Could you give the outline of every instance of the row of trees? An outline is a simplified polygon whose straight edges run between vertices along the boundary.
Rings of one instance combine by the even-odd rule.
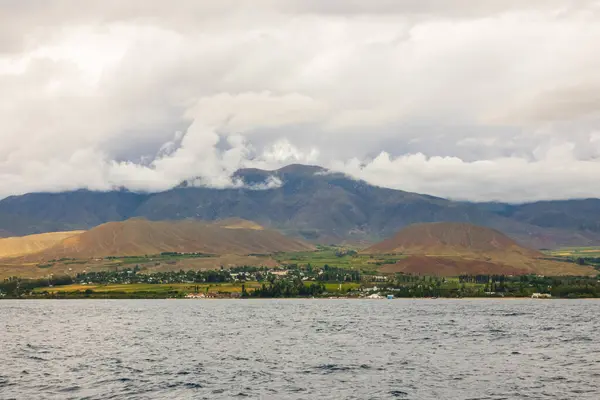
[[[25,279],[17,277],[12,277],[0,282],[0,295],[6,297],[17,298],[30,293],[34,289],[40,287],[60,285],[68,285],[74,283],[73,277],[67,276],[49,276],[48,278],[40,279]]]
[[[202,283],[219,283],[232,281],[231,273],[227,270],[185,271],[157,272],[150,274],[139,273],[140,269],[137,266],[132,269],[128,268],[117,271],[101,271],[76,274],[75,283],[90,283],[99,284],[122,283],[181,283],[185,282]]]
[[[315,278],[320,281],[324,281],[327,282],[331,281],[338,282],[359,282],[362,278],[361,273],[357,270],[352,270],[328,266],[330,265],[325,264],[321,272],[315,275]]]
[[[313,283],[306,285],[302,280],[295,278],[297,279],[278,279],[267,283],[263,283],[261,287],[251,292],[247,292],[244,287],[242,296],[249,297],[278,298],[285,297],[304,297],[319,296],[325,292],[325,287],[323,283]]]
[[[600,282],[597,277],[573,277],[569,276],[551,277],[532,275],[513,276],[493,275],[464,275],[459,277],[458,281],[441,277],[421,277],[398,274],[393,282],[383,285],[384,290],[395,291],[398,297],[452,297],[505,296],[525,297],[535,293],[548,293],[555,297],[600,297]]]

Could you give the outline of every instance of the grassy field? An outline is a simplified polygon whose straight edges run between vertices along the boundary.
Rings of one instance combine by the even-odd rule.
[[[305,266],[309,264],[313,266],[320,267],[327,265],[332,267],[352,269],[364,272],[375,272],[379,266],[386,264],[392,264],[405,257],[400,255],[388,256],[375,256],[360,254],[338,254],[342,249],[334,247],[321,247],[317,252],[308,252],[281,253],[274,256],[274,259],[278,262],[285,265],[291,265],[295,264]]]
[[[119,257],[112,257],[89,259],[79,259],[67,258],[39,263],[31,263],[15,262],[11,260],[4,265],[0,259],[0,281],[13,276],[33,279],[46,277],[50,275],[59,276],[67,275],[74,276],[79,273],[96,271],[117,270],[138,266],[146,273],[163,272],[185,270],[215,270],[224,267],[242,266],[247,265],[256,266],[275,267],[279,265],[272,257],[266,256],[220,255],[221,256],[185,254],[179,255],[164,254],[158,255]]]
[[[146,293],[165,294],[174,292],[181,293],[241,293],[242,287],[242,283],[200,284],[181,283],[163,284],[155,284],[138,283],[134,284],[85,285],[79,284],[75,284],[63,286],[47,287],[42,287],[34,289],[34,293],[65,293],[84,292],[91,289],[94,293],[124,293],[128,294],[145,292]],[[358,283],[348,282],[346,283],[325,283],[326,290],[329,292],[335,292],[340,291],[341,284],[341,293],[361,287]],[[261,286],[260,282],[245,282],[245,288],[250,291]],[[304,282],[307,286],[316,283],[313,281]]]
[[[600,247],[567,247],[554,250],[546,251],[545,253],[552,256],[559,257],[600,257]]]
[[[351,282],[348,282],[344,283],[325,283],[325,287],[327,292],[333,292],[340,291],[340,284],[341,286],[341,292],[345,292],[349,290],[353,290],[359,288],[361,284],[357,283]],[[305,284],[309,285],[315,282],[306,282]]]
[[[137,284],[120,284],[98,285],[86,285],[76,284],[63,286],[49,287],[42,287],[34,289],[34,293],[51,292],[49,293],[73,292],[91,290],[97,293],[108,293],[112,292],[131,293],[142,292],[165,293],[174,292],[189,293],[193,293],[197,291],[201,293],[213,293],[224,292],[228,293],[235,292],[242,292],[241,284],[236,283],[208,284],[173,283],[171,284]],[[260,286],[258,282],[248,282],[245,287],[249,290]]]
[[[179,254],[171,253],[163,254],[165,253],[157,255],[134,256],[116,257],[108,257],[105,259],[112,259],[118,265],[143,264],[150,263],[174,261],[185,259],[192,259],[207,258],[216,257],[215,255],[207,254]]]

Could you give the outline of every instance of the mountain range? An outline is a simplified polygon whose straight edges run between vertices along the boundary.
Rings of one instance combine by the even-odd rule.
[[[243,187],[224,189],[191,186],[184,183],[170,190],[157,193],[136,193],[124,190],[101,192],[83,190],[55,193],[33,193],[5,198],[0,201],[0,236],[6,237],[60,231],[85,230],[107,222],[126,220],[133,217],[142,217],[152,220],[173,220],[194,219],[211,221],[237,217],[256,222],[268,228],[275,228],[289,235],[321,243],[369,243],[388,237],[407,225],[424,222],[464,222],[493,228],[505,233],[523,245],[536,248],[596,245],[600,244],[600,199],[591,199],[535,202],[526,204],[484,203],[470,203],[374,186],[339,173],[333,173],[316,166],[291,165],[277,170],[241,169],[234,176],[245,183]],[[282,185],[257,191],[257,186],[273,178]]]

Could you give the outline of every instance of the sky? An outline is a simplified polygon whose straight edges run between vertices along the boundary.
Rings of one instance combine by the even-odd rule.
[[[243,166],[272,169],[295,163],[319,165],[376,185],[461,200],[519,202],[600,196],[600,1],[554,0],[250,0],[127,0],[0,0],[0,198],[29,192],[125,188],[136,191],[164,191],[186,180],[220,189],[238,185],[230,175]],[[271,179],[262,189],[281,184]]]

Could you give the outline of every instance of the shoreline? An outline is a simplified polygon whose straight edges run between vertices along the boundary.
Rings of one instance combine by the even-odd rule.
[[[53,298],[43,297],[25,297],[21,298],[0,298],[0,302],[14,300],[109,300],[157,300],[218,301],[224,300],[231,301],[245,301],[268,300],[346,300],[381,301],[410,300],[429,301],[440,300],[449,301],[482,300],[498,300],[503,301],[526,300],[534,301],[538,302],[558,300],[600,300],[600,298],[594,297],[570,298],[546,298],[542,299],[527,297],[464,297],[460,298],[440,297],[434,298],[422,297],[418,298],[398,297],[391,299],[374,299],[350,297],[345,298],[343,297],[336,298],[322,297],[309,298],[305,297],[290,297],[236,298],[180,298],[126,297],[57,297]]]

